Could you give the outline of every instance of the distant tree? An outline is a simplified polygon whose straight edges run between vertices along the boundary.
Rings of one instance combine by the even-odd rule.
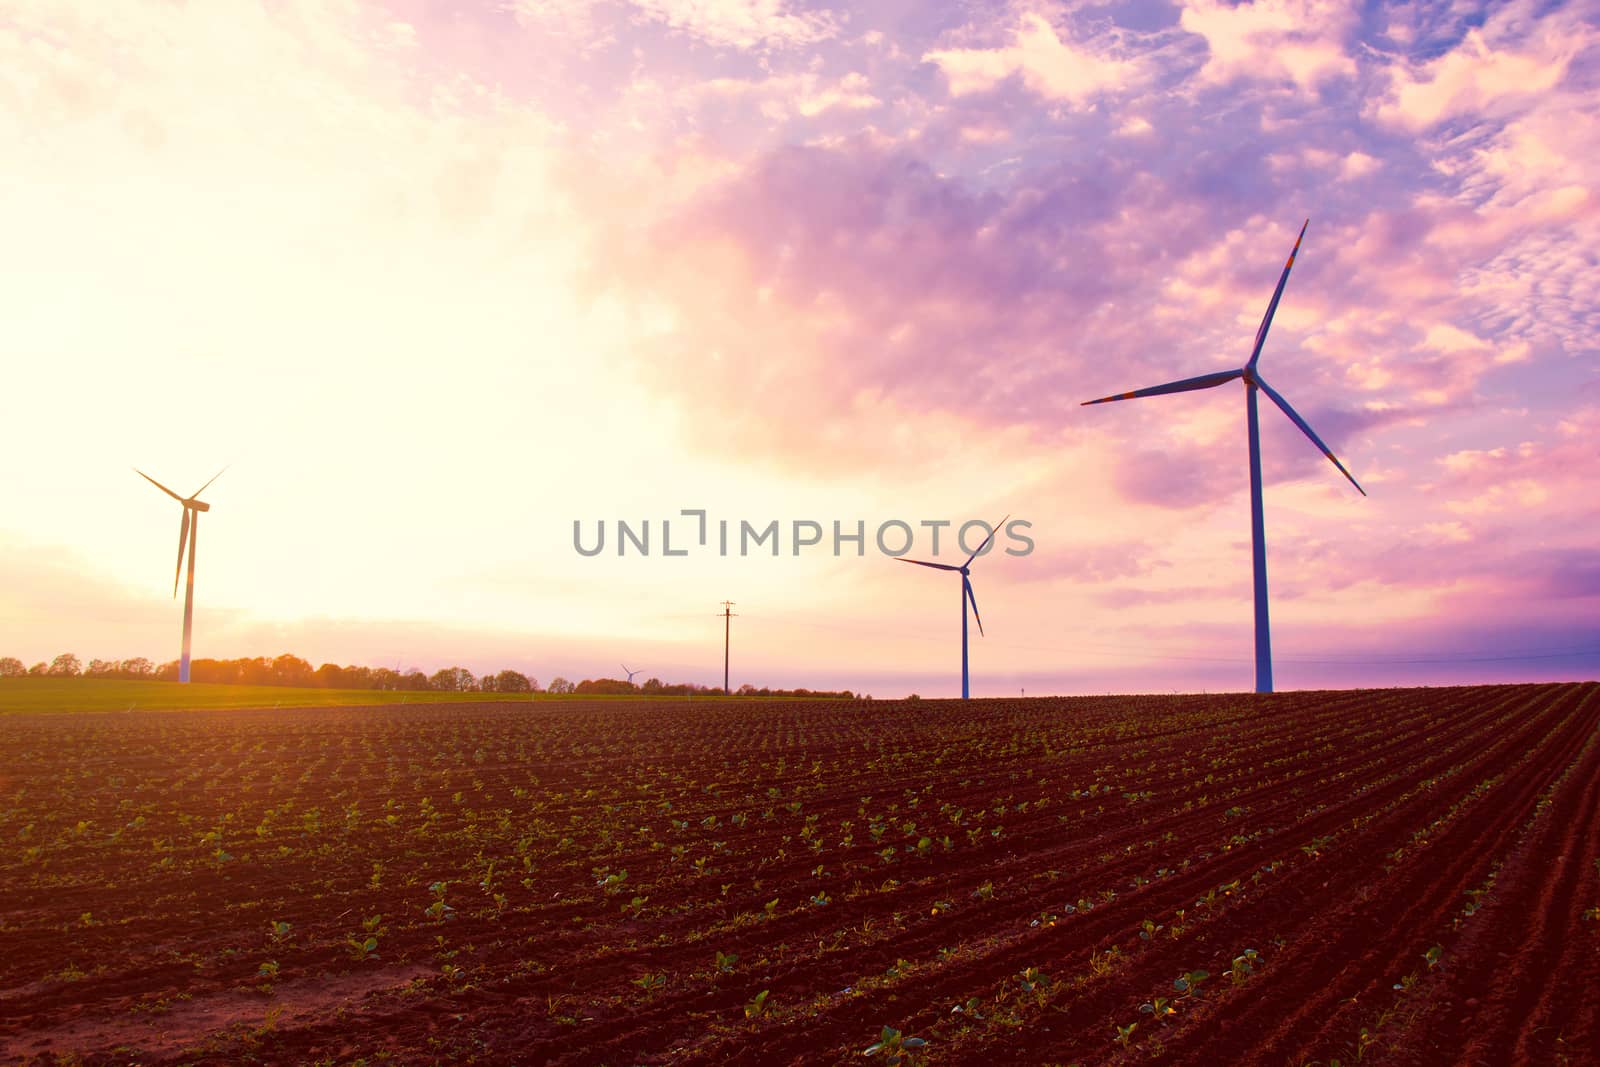
[[[81,662],[76,655],[69,653],[63,653],[53,660],[47,672],[51,676],[63,677],[72,676],[79,676],[82,672]]]
[[[563,677],[557,676],[551,680],[547,688],[547,692],[554,694],[565,694],[573,692],[574,688],[573,684]]]
[[[154,672],[154,665],[146,658],[140,656],[124,661],[120,664],[120,673],[129,678],[146,679],[152,676]]]
[[[113,677],[119,673],[120,666],[117,661],[107,661],[93,658],[83,672],[84,677],[93,678],[106,678]]]
[[[177,681],[179,666],[178,661],[174,660],[162,664],[157,667],[154,673],[155,680],[168,681]]]
[[[516,670],[505,669],[495,676],[495,691],[509,693],[526,693],[531,691],[532,686],[529,678]]]
[[[399,688],[409,691],[426,691],[432,687],[428,677],[419,669],[411,668],[402,676]]]
[[[45,676],[48,672],[49,666],[42,661],[35,664],[27,670],[30,676]]]
[[[469,691],[477,689],[477,681],[470,671],[457,665],[437,671],[429,680],[432,688],[439,691]]]
[[[636,687],[624,680],[604,678],[602,679],[586,679],[578,683],[573,691],[582,694],[607,695],[626,695],[636,691]]]
[[[744,696],[765,695],[769,691],[765,690],[759,690],[753,685],[747,683],[742,685],[737,691],[737,695]]]
[[[2,657],[0,661],[0,677],[16,677],[26,675],[26,670],[22,662],[14,657]]]
[[[642,687],[645,692],[653,693],[663,689],[663,682],[658,677],[653,677],[646,680]]]
[[[290,686],[308,686],[313,683],[314,673],[308,661],[287,653],[275,657],[271,664],[272,684]]]
[[[324,688],[344,688],[346,680],[344,668],[332,663],[323,663],[315,672],[315,681],[317,686]]]
[[[387,668],[375,668],[370,671],[369,682],[370,688],[379,690],[392,691],[400,689],[402,676],[398,671]]]
[[[239,676],[241,684],[254,685],[265,685],[280,684],[274,672],[273,663],[264,657],[256,657],[239,661]]]

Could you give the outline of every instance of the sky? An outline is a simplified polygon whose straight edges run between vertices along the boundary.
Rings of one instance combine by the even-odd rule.
[[[1263,408],[1262,441],[1275,669],[1279,689],[1586,678],[1600,676],[1599,197],[1600,4],[1511,2],[833,3],[778,0],[296,0],[271,4],[0,0],[0,272],[6,411],[0,422],[0,656],[177,659],[183,603],[171,591],[180,508],[130,468],[189,494],[220,469],[198,531],[194,655],[527,672],[542,681],[621,674],[721,684],[724,599],[732,602],[732,682],[947,697],[959,692],[959,578],[894,562],[875,541],[883,523],[905,522],[917,556],[958,564],[957,528],[1010,516],[1033,549],[1004,531],[971,569],[985,634],[972,633],[973,695],[1246,690],[1253,684],[1249,501],[1242,385],[1084,408],[1082,400],[1242,365],[1296,234],[1310,220],[1259,366],[1364,485],[1363,498],[1276,409]],[[777,520],[782,544],[739,553],[740,531]],[[648,555],[617,536],[651,526]]]

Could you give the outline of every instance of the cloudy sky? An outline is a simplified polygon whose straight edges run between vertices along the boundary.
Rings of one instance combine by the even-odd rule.
[[[195,655],[524,670],[542,679],[616,674],[618,660],[670,680],[721,681],[721,600],[734,600],[734,681],[949,696],[958,686],[958,581],[880,554],[873,531],[898,519],[949,562],[961,523],[1010,515],[1030,523],[1031,555],[986,554],[973,568],[987,636],[973,638],[976,694],[1249,688],[1252,677],[1247,467],[1242,386],[1084,409],[1089,398],[1241,365],[1299,225],[1311,221],[1260,366],[1370,491],[1363,499],[1276,410],[1262,413],[1273,631],[1280,688],[1587,677],[1600,673],[1600,375],[1596,374],[1600,11],[1593,2],[920,3],[759,0],[309,0],[271,4],[0,0],[0,271],[6,410],[0,422],[0,655],[176,658],[182,606],[171,593],[179,508],[129,470],[134,465],[187,494],[224,466],[199,536]],[[782,553],[738,554],[739,524],[780,522]],[[617,521],[651,528],[650,554],[617,555]],[[820,524],[824,543],[792,551],[796,521]],[[832,523],[868,534],[832,555]]]

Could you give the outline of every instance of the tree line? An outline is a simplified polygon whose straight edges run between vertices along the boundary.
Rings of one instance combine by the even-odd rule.
[[[325,663],[314,669],[307,660],[291,654],[226,660],[200,658],[191,660],[190,681],[198,683],[394,691],[473,692],[680,696],[723,694],[721,687],[684,683],[666,683],[652,677],[640,685],[615,678],[586,679],[576,683],[558,675],[542,688],[537,678],[509,669],[477,676],[463,666],[446,667],[429,674],[414,668],[404,670]],[[75,654],[63,653],[47,664],[41,661],[28,668],[16,657],[0,657],[0,678],[30,676],[176,681],[179,673],[178,660],[157,664],[141,656],[121,661],[91,659],[86,667]],[[815,691],[802,688],[786,690],[744,685],[735,692],[740,696],[785,696],[850,699],[855,695],[848,691]]]

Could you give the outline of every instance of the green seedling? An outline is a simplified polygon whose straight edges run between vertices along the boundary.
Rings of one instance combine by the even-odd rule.
[[[716,970],[721,973],[732,973],[739,958],[738,954],[734,953],[724,953],[719,950],[716,954],[715,961]]]
[[[1118,1024],[1116,1025],[1117,1033],[1116,1041],[1125,1047],[1129,1045],[1132,1035],[1137,1027],[1137,1023],[1130,1023],[1125,1026]]]
[[[292,924],[286,921],[276,921],[270,924],[269,931],[269,935],[272,941],[276,943],[281,943],[287,939],[292,929]]]
[[[1156,997],[1153,1001],[1142,1004],[1139,1009],[1141,1013],[1151,1015],[1154,1019],[1162,1021],[1176,1014],[1176,1010],[1169,1002],[1168,998],[1162,997]]]
[[[1368,1028],[1364,1027],[1359,1030],[1356,1049],[1356,1062],[1361,1062],[1367,1049],[1378,1042],[1378,1038]]]
[[[1028,967],[1019,974],[1019,984],[1025,993],[1033,993],[1049,984],[1050,979],[1036,967]]]
[[[1441,945],[1436,944],[1425,952],[1423,957],[1427,963],[1428,968],[1431,970],[1441,963],[1444,951]]]
[[[1259,954],[1252,948],[1248,948],[1232,960],[1229,975],[1234,985],[1242,984],[1254,971],[1259,962]]]
[[[1195,970],[1186,973],[1173,981],[1173,988],[1182,996],[1197,996],[1199,986],[1202,982],[1210,977],[1209,972],[1202,970]]]
[[[633,980],[633,984],[648,992],[661,989],[666,985],[666,975],[662,973],[647,973]]]
[[[779,899],[775,899],[768,902],[763,906],[765,918],[769,920],[776,918]]]
[[[831,903],[832,899],[825,890],[817,892],[817,894],[809,898],[811,903],[816,906],[824,906]]]
[[[877,1041],[862,1052],[865,1057],[883,1057],[886,1064],[894,1065],[912,1064],[928,1042],[918,1037],[906,1037],[898,1030],[888,1026],[884,1026]]]
[[[769,990],[763,990],[744,1006],[744,1014],[747,1019],[755,1019],[765,1014],[768,1009]]]
[[[981,1010],[981,1000],[977,997],[971,997],[964,1004],[958,1003],[951,1008],[951,1014],[959,1014],[977,1020],[983,1020],[985,1017]]]
[[[260,964],[258,968],[258,977],[270,981],[276,978],[279,972],[279,964],[275,961],[267,961]]]
[[[1148,942],[1152,941],[1155,935],[1165,928],[1163,925],[1157,924],[1152,920],[1147,919],[1142,922],[1139,936],[1141,940]]]
[[[377,958],[378,938],[370,936],[364,939],[354,937],[348,938],[347,942],[352,958],[359,961],[364,961]]]

